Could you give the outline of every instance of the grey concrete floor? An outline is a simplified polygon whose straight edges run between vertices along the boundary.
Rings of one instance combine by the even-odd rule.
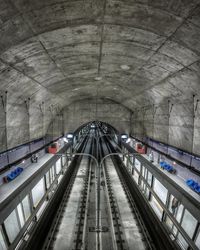
[[[76,227],[75,227],[78,214],[78,210],[80,201],[81,193],[83,187],[87,164],[87,160],[83,159],[85,160],[82,160],[81,165],[79,169],[73,186],[71,192],[70,197],[68,201],[66,209],[63,215],[63,218],[60,225],[58,229],[58,233],[57,233],[55,242],[54,243],[53,249],[58,250],[68,250],[72,249],[73,241],[73,239]]]
[[[122,220],[122,225],[125,236],[129,249],[134,250],[142,250],[146,249],[146,246],[144,241],[143,240],[143,236],[140,232],[140,230],[137,224],[138,224],[131,210],[131,208],[124,192],[118,176],[116,171],[111,160],[109,158],[106,163],[107,163],[107,167],[111,182],[113,190],[117,203],[118,208],[120,212],[121,222]]]

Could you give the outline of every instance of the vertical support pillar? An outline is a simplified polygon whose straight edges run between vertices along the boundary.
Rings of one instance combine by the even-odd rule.
[[[194,141],[195,125],[195,119],[198,107],[199,101],[200,100],[196,98],[196,95],[193,95],[193,99],[192,106],[193,104],[192,111],[192,135],[191,150],[191,154],[194,154],[193,153],[194,147]],[[190,161],[190,167],[192,164],[192,155],[191,156]]]
[[[155,120],[156,108],[154,103],[153,105],[153,106],[152,110],[153,108],[152,113],[153,117],[152,122],[152,139],[154,139],[154,130],[155,126],[154,128],[155,124],[154,126]],[[152,144],[152,146],[153,146],[153,145]]]
[[[153,115],[152,128],[152,139],[156,138],[155,137],[155,118],[156,112],[158,108],[158,107],[155,106],[155,103],[153,106]],[[152,147],[153,145],[153,140],[152,142]]]
[[[138,119],[139,110],[136,109],[135,112],[135,122],[134,133],[134,137],[137,138],[138,137],[137,133]]]
[[[6,229],[4,223],[1,225],[1,229],[3,233],[5,243],[7,248],[8,248],[11,243],[10,242]]]
[[[126,166],[128,170],[129,168],[129,151],[127,156],[126,154]]]
[[[64,111],[62,108],[61,115],[61,120],[62,132],[63,137],[65,134],[64,121]]]
[[[130,115],[130,126],[129,124],[130,128],[130,136],[132,133],[132,124],[133,112],[131,112]]]
[[[135,124],[134,123],[135,112],[136,111],[132,112],[132,120],[131,118],[132,125],[131,132],[134,137],[135,130],[134,132],[134,128]]]
[[[142,110],[143,114],[142,127],[142,141],[145,142],[145,125],[144,124],[146,112],[145,106]]]
[[[61,109],[58,103],[56,106],[56,130],[57,134],[56,132],[56,137],[60,137],[60,136],[62,133],[62,120]]]
[[[30,98],[26,99],[25,99],[24,103],[25,103],[26,110],[28,119],[28,125],[27,123],[28,127],[28,136],[29,150],[30,154],[31,152],[31,147],[30,143],[31,139],[30,132]]]
[[[55,118],[54,109],[52,106],[52,142],[54,139],[54,132],[55,128],[54,130],[55,125],[55,121],[53,120],[55,119],[54,116]]]
[[[7,124],[7,96],[8,92],[6,90],[1,96],[1,100],[4,113],[4,119],[5,123],[4,121],[5,131],[5,149],[7,152],[8,148],[8,139]],[[8,151],[7,153],[7,161],[9,165],[9,160]]]
[[[134,171],[135,163],[135,155],[133,155],[133,159],[131,160],[133,160],[132,169],[132,175],[134,175]]]
[[[168,119],[168,127],[167,142],[167,154],[169,154],[169,141],[170,127],[170,116],[172,111],[173,105],[174,104],[170,102],[172,101],[168,100],[168,115],[167,113]]]
[[[154,136],[154,128],[155,114],[155,104],[153,104],[152,109],[152,128],[151,137],[153,140]],[[153,141],[152,144],[151,146],[153,146]]]
[[[39,104],[39,109],[41,113],[42,117],[42,135],[44,139],[45,137],[45,123],[44,119],[45,115],[45,107],[44,102],[43,102]],[[45,145],[45,142],[44,143]]]
[[[125,156],[124,157],[125,152],[125,148],[122,143],[122,155],[123,153],[122,158],[123,163],[124,162]]]
[[[141,136],[140,140],[143,141],[144,135],[144,108],[141,108],[141,111],[140,111],[142,115],[141,122],[142,132],[141,130],[141,135],[140,138]]]
[[[54,117],[53,110],[54,112],[53,107],[53,106],[52,104],[49,108],[51,115],[51,123],[53,123],[49,125],[52,125],[52,132],[51,130],[52,136],[52,140],[50,141],[53,141],[54,137],[54,120],[53,122]]]

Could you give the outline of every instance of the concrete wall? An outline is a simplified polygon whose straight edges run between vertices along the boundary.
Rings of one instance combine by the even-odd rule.
[[[127,108],[117,103],[107,99],[99,99],[97,103],[97,113],[96,110],[96,99],[86,99],[74,102],[64,108],[63,113],[54,108],[50,109],[44,107],[40,109],[37,103],[30,103],[28,112],[24,101],[16,103],[7,102],[7,113],[4,112],[4,108],[2,102],[0,104],[0,151],[2,151],[41,137],[46,134],[50,139],[60,136],[64,132],[72,132],[77,128],[83,124],[97,119],[103,122],[107,122],[121,132],[130,133],[130,125],[131,123],[131,134],[140,139],[145,140],[146,136],[196,154],[200,155],[200,104],[197,105],[197,99],[192,97],[180,101],[176,100],[169,103],[166,100],[157,106],[149,106],[145,108],[138,109],[131,113]],[[7,137],[6,134],[6,123],[7,125]],[[195,107],[197,107],[195,112]]]
[[[136,110],[133,114],[132,117],[132,135],[140,139],[144,140],[146,136],[179,148],[195,154],[200,154],[200,106],[195,104],[197,104],[196,99],[192,98],[181,101],[171,101],[169,104],[167,100],[156,107],[154,106]],[[195,108],[197,108],[195,112]]]
[[[64,109],[64,118],[65,132],[72,132],[77,128],[83,124],[97,119],[100,121],[108,123],[114,127],[121,132],[125,133],[123,132],[129,133],[130,131],[130,111],[121,105],[113,102],[109,100],[98,100],[97,107],[97,118],[96,115],[96,101],[91,99],[86,99],[86,100],[75,102],[70,105]]]
[[[1,93],[0,112],[0,131],[1,129],[0,136],[0,152],[24,143],[28,141],[30,136],[29,131],[29,116],[26,107],[25,102],[8,102],[6,98],[5,93]]]
[[[63,132],[63,124],[62,117],[59,113],[61,111],[54,108],[50,108],[42,107],[42,110],[37,103],[31,102],[27,105],[24,100],[16,102],[10,102],[9,98],[6,102],[5,96],[2,93],[3,97],[3,103],[1,98],[0,102],[0,152],[10,149],[17,146],[42,137],[46,134],[50,134],[51,138],[60,136]],[[53,123],[53,129],[51,128]]]
[[[30,103],[27,110],[26,102],[22,101],[21,103],[7,103],[6,107],[7,113],[4,112],[4,108],[2,103],[0,103],[0,152],[4,151],[40,137],[46,135],[49,141],[54,139],[66,132],[72,132],[77,128],[83,124],[91,121],[96,120],[96,101],[91,99],[75,102],[65,108],[63,113],[55,108],[49,108],[42,107],[42,108],[34,103]],[[101,121],[109,123],[121,132],[130,133],[130,111],[121,105],[108,100],[98,100],[97,109],[97,119]],[[6,129],[6,123],[7,125],[7,132]]]
[[[7,136],[8,148],[11,148],[16,146],[17,143],[17,145],[22,144],[29,141],[29,135],[30,137],[29,130],[29,116],[26,107],[24,103],[21,104],[11,105],[8,106],[7,119]]]

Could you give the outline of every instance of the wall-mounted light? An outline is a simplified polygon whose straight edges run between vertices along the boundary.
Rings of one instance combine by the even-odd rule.
[[[122,134],[121,137],[123,139],[128,139],[128,135],[126,134]]]
[[[67,139],[72,139],[74,137],[73,134],[67,134]]]

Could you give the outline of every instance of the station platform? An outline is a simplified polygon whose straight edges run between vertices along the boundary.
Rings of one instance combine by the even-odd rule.
[[[3,183],[0,187],[0,204],[1,204],[7,200],[11,195],[14,195],[15,191],[17,192],[18,189],[23,186],[24,183],[28,181],[31,181],[33,175],[37,173],[44,165],[45,164],[55,156],[54,154],[46,153],[44,155],[39,158],[37,163],[32,163],[26,167],[25,167],[23,172],[15,179],[12,181],[7,183]],[[59,152],[64,146],[63,142],[59,149]]]
[[[159,164],[155,162],[151,162],[156,168],[167,176],[177,184],[183,189],[191,196],[194,198],[199,202],[200,202],[200,195],[199,195],[187,186],[185,182],[187,180],[175,174],[170,173],[165,170],[162,169]],[[143,157],[150,162],[147,154],[142,154],[141,156]]]
[[[182,177],[176,174],[174,174],[170,173],[165,170],[163,170],[157,162],[151,162],[147,154],[140,154],[140,158],[141,157],[148,161],[152,165],[160,172],[166,176],[179,186],[183,190],[191,197],[195,199],[199,204],[200,202],[200,195],[199,195],[194,191],[187,186],[185,182],[187,180]],[[124,145],[130,153],[134,153],[136,152],[134,148],[129,145],[130,144],[125,143]]]
[[[29,179],[31,179],[31,176],[35,173],[40,170],[40,168],[54,156],[55,155],[51,154],[46,153],[45,155],[40,158],[39,158],[37,163],[33,163],[31,164],[27,167],[24,170],[17,178],[12,181],[8,183],[5,183],[0,186],[0,204],[2,203],[18,189],[23,183]]]

